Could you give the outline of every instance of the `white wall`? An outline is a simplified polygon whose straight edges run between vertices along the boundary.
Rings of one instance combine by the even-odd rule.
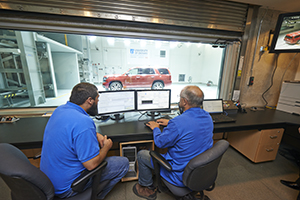
[[[168,67],[171,72],[173,82],[178,82],[179,74],[185,74],[185,82],[188,82],[189,77],[191,76],[192,82],[203,83],[210,81],[217,85],[218,83],[223,51],[225,49],[216,48],[212,48],[210,44],[206,44],[174,42],[155,41],[147,40],[128,39],[108,37],[92,37],[90,41],[91,55],[92,64],[95,68],[94,72],[97,73],[98,81],[101,82],[104,75],[109,74],[122,74],[132,67],[139,66],[159,66]],[[133,55],[131,50],[144,50],[140,56]],[[166,51],[166,55],[164,58],[160,57],[160,51]]]

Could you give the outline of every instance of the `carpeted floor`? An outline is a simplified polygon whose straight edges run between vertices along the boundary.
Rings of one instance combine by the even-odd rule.
[[[205,191],[205,194],[210,197],[211,200],[296,200],[298,193],[298,191],[288,188],[280,183],[280,179],[293,181],[298,178],[299,172],[298,166],[294,162],[279,154],[277,156],[276,160],[269,162],[260,163],[256,164],[252,162],[235,150],[230,147],[223,157],[219,167],[219,172],[215,189],[209,192]],[[118,183],[111,192],[107,195],[106,200],[133,200],[142,199],[135,196],[132,191],[132,188],[136,181],[132,181],[130,182]],[[0,200],[10,200],[9,190],[3,181],[0,178]],[[157,199],[160,200],[173,200],[175,198],[165,193],[159,193]]]

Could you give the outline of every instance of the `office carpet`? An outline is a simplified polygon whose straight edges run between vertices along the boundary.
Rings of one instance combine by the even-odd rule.
[[[205,191],[205,194],[211,198],[211,200],[296,200],[298,193],[298,191],[288,188],[280,183],[280,179],[293,181],[298,178],[299,170],[296,163],[279,154],[277,156],[276,160],[268,162],[260,163],[255,164],[235,150],[231,146],[224,155],[220,165],[215,189],[209,192]],[[132,188],[136,181],[132,181],[130,182],[118,183],[108,195],[105,199],[108,200],[135,200],[142,199],[135,196],[132,191]],[[0,181],[0,200],[10,200],[9,190],[1,178]],[[157,200],[173,200],[175,198],[165,193],[158,193]]]

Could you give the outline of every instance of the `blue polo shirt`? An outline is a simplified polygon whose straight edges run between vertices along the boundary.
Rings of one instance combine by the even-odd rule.
[[[173,184],[180,187],[184,187],[184,184],[182,182],[182,177],[184,169],[190,160],[201,153],[207,150],[213,146],[213,122],[209,113],[200,108],[190,108],[181,115],[174,118],[169,121],[168,126],[164,128],[162,133],[159,128],[154,128],[153,133],[154,141],[156,146],[160,148],[168,148],[167,153],[162,155],[166,160],[168,160],[172,167],[172,171],[169,172],[161,166],[161,175],[164,179]]]
[[[72,183],[80,174],[85,169],[82,163],[91,159],[98,155],[100,150],[97,138],[96,128],[94,122],[85,111],[79,106],[68,101],[65,105],[60,106],[54,111],[47,124],[44,134],[41,159],[40,168],[49,178],[53,184],[55,189],[55,194],[60,194],[69,190]]]

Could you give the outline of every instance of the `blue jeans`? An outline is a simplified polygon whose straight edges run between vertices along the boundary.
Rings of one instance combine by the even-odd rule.
[[[103,170],[101,174],[100,182],[102,182],[106,180],[110,180],[110,181],[104,188],[100,194],[97,198],[100,199],[104,199],[104,198],[109,192],[120,180],[123,177],[127,174],[129,167],[129,162],[127,158],[125,157],[115,156],[111,156],[113,157],[107,157],[105,160],[107,161],[107,165]],[[70,189],[70,190],[64,193],[57,195],[58,197],[63,198],[67,198],[75,195],[79,193],[73,192],[71,188]],[[92,179],[90,179],[90,180],[87,184],[85,189],[91,187],[92,183]]]
[[[152,175],[152,171],[154,168],[151,161],[151,157],[148,150],[143,150],[139,151],[137,156],[139,171],[138,181],[141,186],[151,186],[153,183]]]

